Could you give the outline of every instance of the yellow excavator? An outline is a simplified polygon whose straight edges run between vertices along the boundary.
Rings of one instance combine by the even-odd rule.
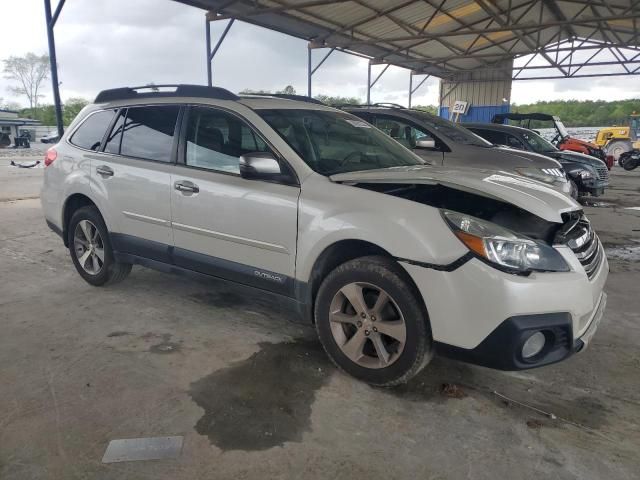
[[[616,161],[620,161],[620,156],[628,152],[635,150],[640,150],[640,115],[634,111],[628,118],[628,125],[624,126],[615,126],[602,129],[597,132],[595,143],[605,150],[605,154],[613,156]]]

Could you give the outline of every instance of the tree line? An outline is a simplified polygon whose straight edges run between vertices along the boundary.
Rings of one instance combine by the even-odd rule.
[[[513,104],[511,108],[511,112],[526,113],[540,112],[559,116],[565,125],[571,127],[600,127],[616,125],[625,125],[628,120],[628,116],[634,112],[640,113],[640,99],[631,99],[616,101],[592,100],[582,101],[575,100],[557,101],[542,101],[531,104],[525,104],[521,105]]]

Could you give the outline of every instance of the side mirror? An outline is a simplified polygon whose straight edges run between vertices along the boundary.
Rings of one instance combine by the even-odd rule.
[[[246,179],[263,180],[279,180],[282,176],[282,172],[279,161],[270,153],[266,152],[251,152],[239,157],[239,168],[241,177]]]
[[[430,138],[425,138],[421,139],[416,140],[416,147],[414,148],[425,149],[434,149],[435,147],[435,140]]]

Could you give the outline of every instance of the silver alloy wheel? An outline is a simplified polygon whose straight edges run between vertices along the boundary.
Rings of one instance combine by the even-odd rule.
[[[88,220],[81,220],[77,225],[74,234],[74,252],[79,263],[85,272],[91,275],[98,275],[104,266],[104,243],[96,226]]]
[[[385,368],[393,364],[402,353],[406,340],[406,326],[402,312],[391,296],[384,290],[374,285],[367,283],[358,282],[345,285],[336,293],[331,303],[329,315],[331,332],[336,343],[343,353],[352,361],[363,367],[373,369]]]

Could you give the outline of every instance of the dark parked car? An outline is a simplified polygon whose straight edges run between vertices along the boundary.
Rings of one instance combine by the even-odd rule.
[[[581,195],[589,194],[595,196],[601,195],[609,184],[609,175],[607,166],[604,161],[589,155],[566,150],[560,150],[532,130],[520,127],[496,124],[485,124],[467,123],[465,127],[494,144],[503,145],[520,150],[538,153],[557,160],[561,163],[569,178],[575,185]]]
[[[519,151],[492,144],[460,125],[420,110],[406,108],[390,104],[378,104],[374,105],[357,105],[340,107],[346,111],[355,115],[372,124],[428,162],[434,165],[458,168],[470,168],[506,172],[526,177],[543,182],[568,195],[574,196],[575,190],[567,179],[560,163],[545,156],[531,152]]]
[[[54,132],[50,132],[46,135],[41,138],[41,143],[56,143],[58,142],[60,137],[59,136],[57,131],[52,131]]]

